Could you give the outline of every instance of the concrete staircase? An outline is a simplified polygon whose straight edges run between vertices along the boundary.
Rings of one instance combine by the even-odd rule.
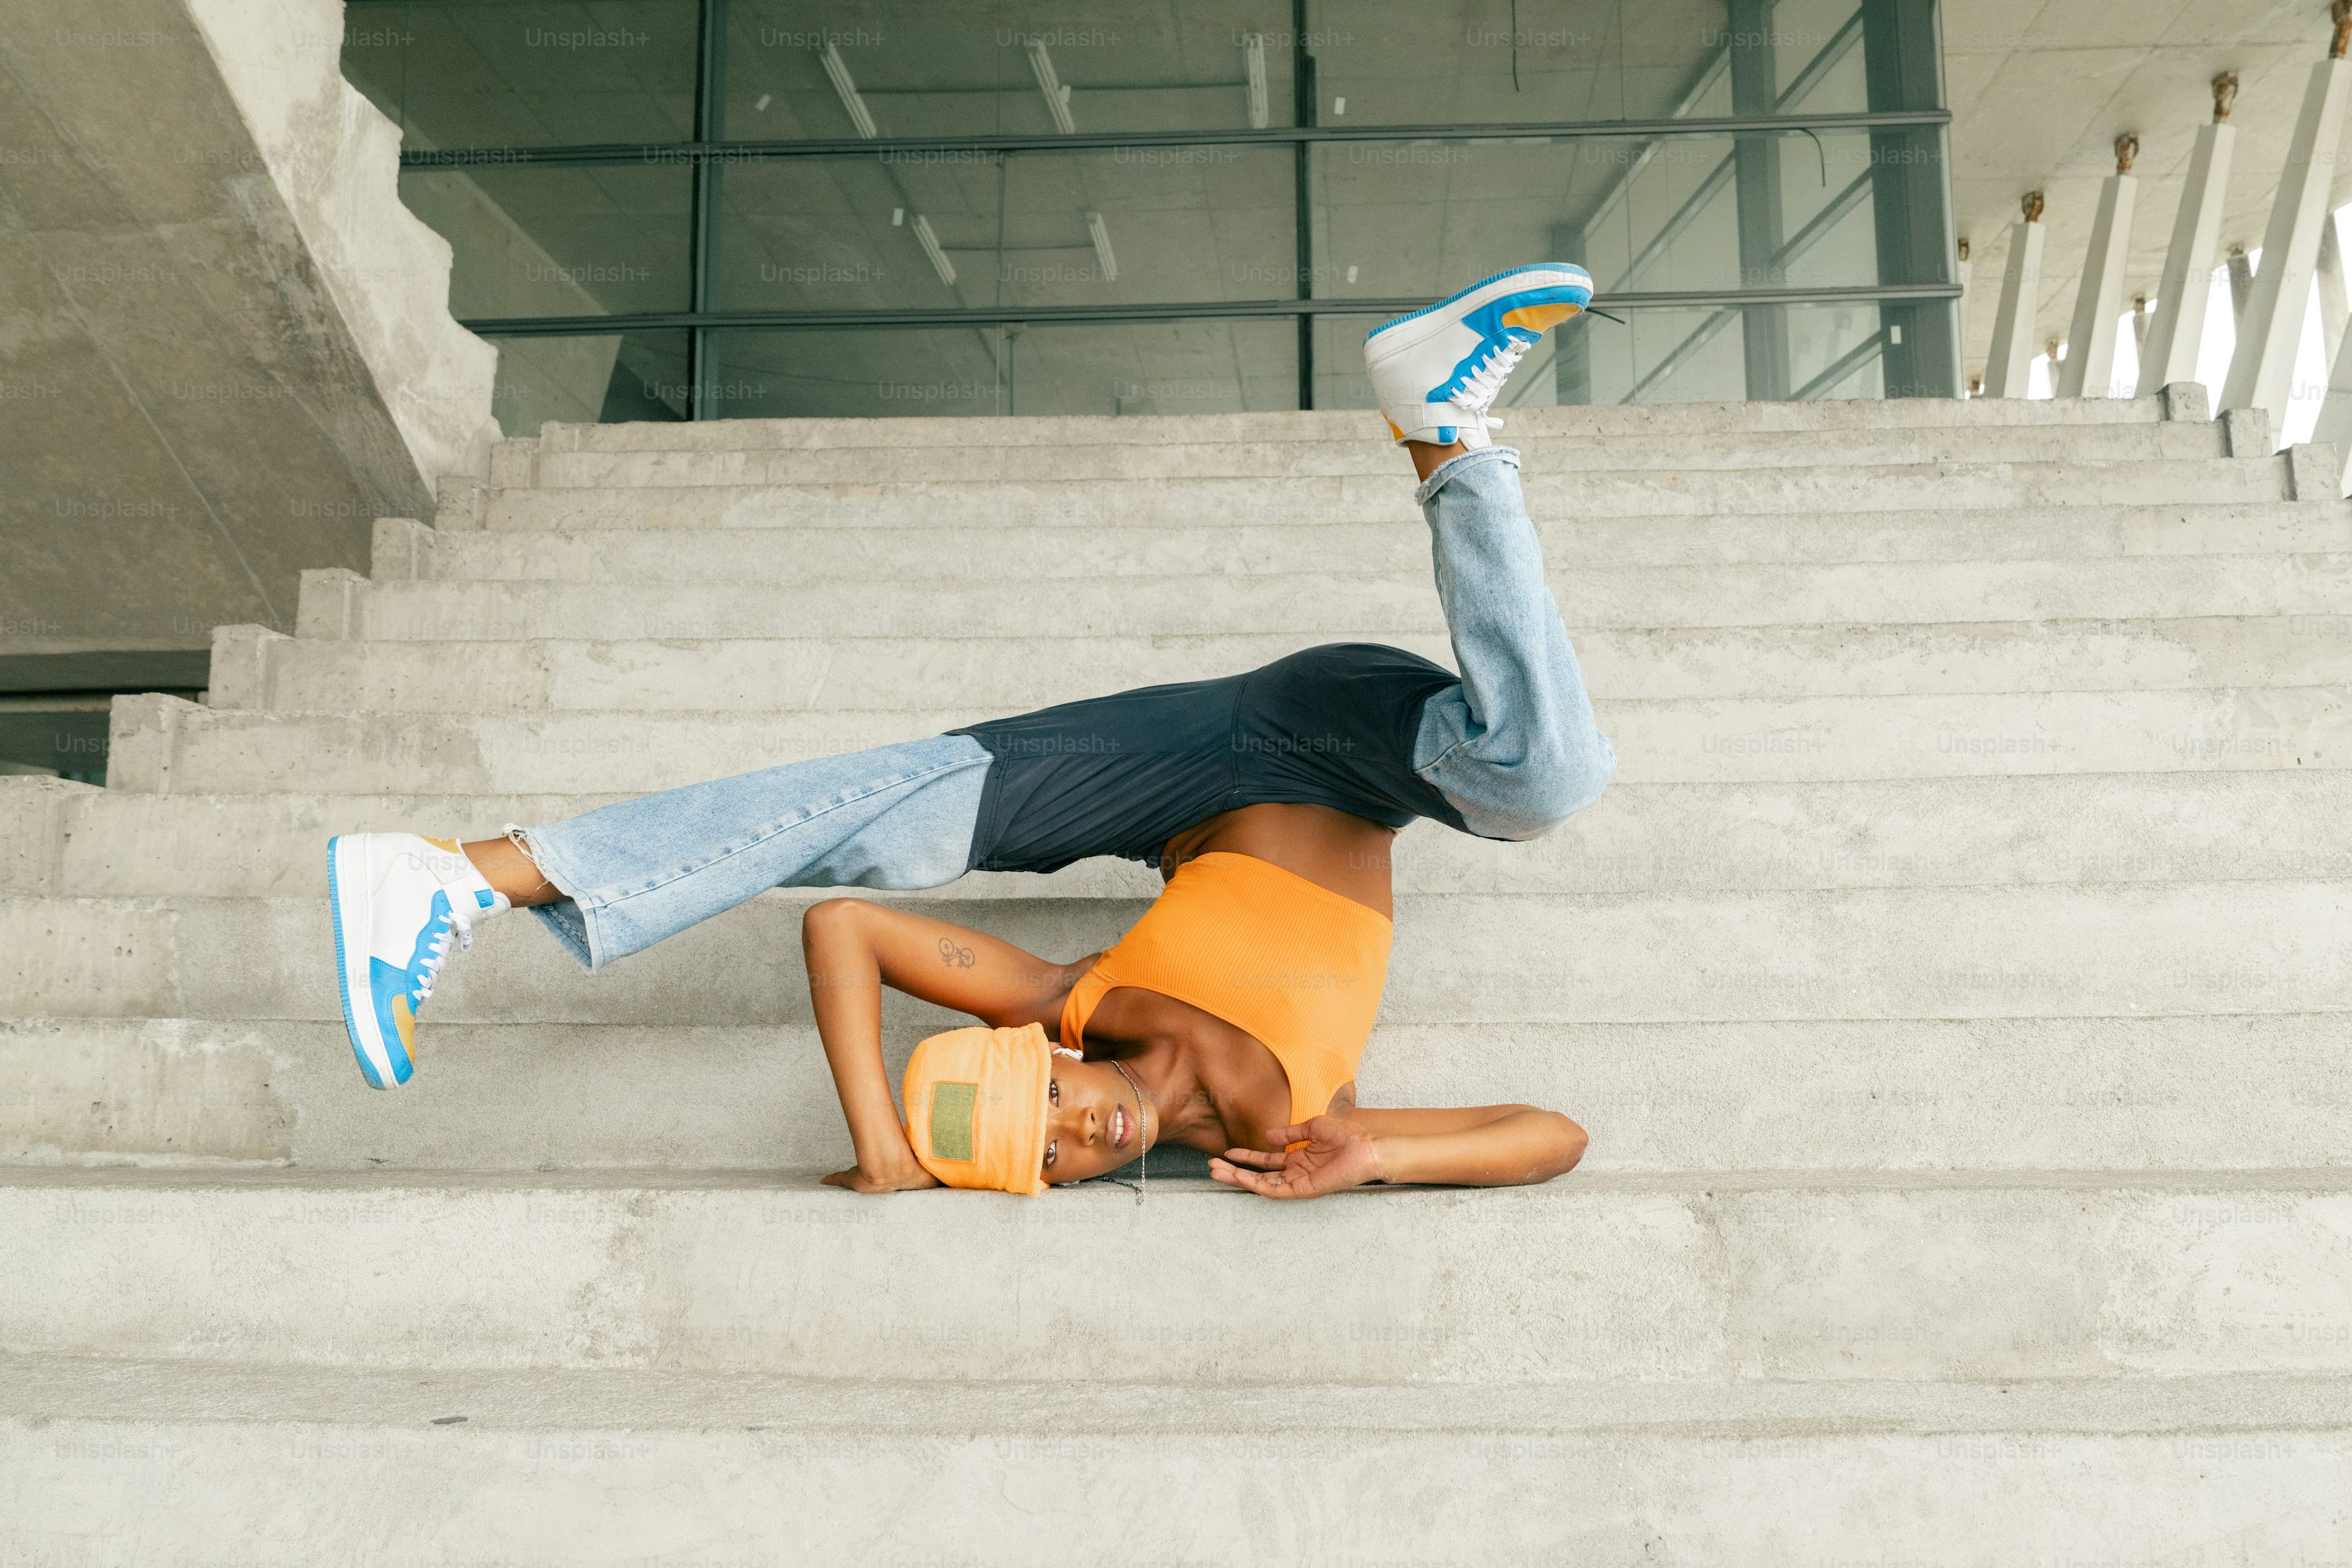
[[[2352,1540],[2351,1074],[2352,508],[2329,495],[2327,457],[2208,420],[2189,390],[2148,402],[1864,404],[1532,411],[1513,417],[1556,588],[1623,765],[1603,802],[1540,845],[1488,845],[1422,824],[1402,840],[1396,962],[1361,1081],[1369,1103],[1527,1100],[1567,1109],[1594,1133],[1584,1168],[1538,1190],[1371,1192],[1278,1206],[1181,1178],[1016,1199],[952,1193],[864,1201],[812,1183],[848,1154],[807,1009],[793,893],[771,896],[591,979],[522,919],[493,924],[435,995],[411,1088],[367,1092],[340,1037],[320,868],[328,833],[383,826],[478,836],[645,791],[1138,683],[1227,672],[1326,639],[1385,639],[1449,660],[1408,474],[1364,416],[556,426],[497,449],[488,483],[447,482],[435,523],[380,522],[373,575],[310,574],[297,637],[224,628],[206,702],[119,699],[109,789],[0,778],[0,1562],[320,1561],[652,1563],[2278,1563],[2336,1561]],[[904,901],[1065,957],[1113,940],[1157,886],[1139,868],[1093,862],[1046,879],[982,876]],[[893,998],[893,1058],[949,1016]]]

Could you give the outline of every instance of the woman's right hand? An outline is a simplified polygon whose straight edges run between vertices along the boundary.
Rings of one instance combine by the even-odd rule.
[[[917,1161],[901,1123],[897,1096],[885,1067],[881,1041],[881,994],[886,985],[1003,1027],[1039,1021],[1050,1030],[1058,1020],[1061,1000],[1081,971],[1051,963],[981,932],[854,899],[830,898],[810,907],[803,920],[803,954],[816,1024],[858,1163],[822,1178],[824,1184],[867,1194],[940,1186]]]
[[[910,1159],[903,1169],[894,1168],[879,1173],[870,1172],[859,1164],[824,1176],[821,1184],[843,1187],[860,1194],[876,1194],[935,1187],[942,1184],[919,1163]]]

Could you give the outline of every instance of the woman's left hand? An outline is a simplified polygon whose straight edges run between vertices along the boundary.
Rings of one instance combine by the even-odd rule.
[[[1275,1152],[1236,1148],[1210,1162],[1211,1173],[1218,1182],[1276,1199],[1311,1198],[1380,1180],[1375,1138],[1359,1121],[1326,1113],[1297,1125],[1270,1130],[1267,1141],[1277,1147]],[[1288,1150],[1283,1146],[1300,1142],[1306,1146]]]

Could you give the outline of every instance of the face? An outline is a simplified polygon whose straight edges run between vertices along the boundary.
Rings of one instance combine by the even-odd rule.
[[[1108,1062],[1083,1062],[1058,1056],[1053,1061],[1043,1174],[1048,1184],[1061,1184],[1098,1175],[1133,1161],[1144,1151],[1148,1134],[1156,1135],[1156,1123],[1146,1123],[1137,1092],[1117,1068]]]

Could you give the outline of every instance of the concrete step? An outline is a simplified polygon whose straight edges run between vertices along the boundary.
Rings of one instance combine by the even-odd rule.
[[[256,627],[217,628],[208,705],[217,709],[355,710],[473,713],[593,710],[663,711],[891,707],[916,693],[922,704],[1015,711],[1045,705],[1076,687],[1108,693],[1200,673],[1245,670],[1327,639],[1310,634],[1229,634],[1192,637],[919,637],[390,642],[295,638]],[[1586,680],[1613,700],[2293,686],[2352,684],[2352,615],[1887,626],[1589,630],[1575,639]],[[1442,632],[1397,637],[1396,644],[1447,666],[1454,653]]]
[[[2352,756],[2343,687],[1602,702],[1598,709],[1623,783],[1718,783],[2100,773],[2165,773],[2344,767]],[[638,794],[938,733],[992,715],[982,709],[692,713],[588,710],[544,715],[216,710],[162,696],[115,700],[109,777],[114,787],[152,793],[271,794],[293,785],[325,794],[550,794],[569,792],[592,780],[600,791]]]
[[[1364,1105],[1537,1103],[1573,1114],[1593,1138],[1580,1175],[1695,1171],[2198,1171],[2352,1166],[2341,1132],[2352,1110],[2352,1076],[2345,1073],[2343,1013],[2154,1017],[1733,1023],[1382,1025],[1370,1039],[1357,1083]],[[838,1170],[855,1159],[812,1025],[446,1024],[433,1012],[419,1037],[420,1076],[392,1095],[362,1086],[338,1021],[26,1017],[0,1023],[0,1163],[289,1163],[306,1169],[576,1170],[599,1167]],[[1199,1155],[1175,1148],[1152,1155],[1152,1179],[1206,1169]],[[894,1083],[917,1035],[894,1028],[887,1043]]]
[[[1300,478],[1339,475],[1391,476],[1411,470],[1409,460],[1383,437],[1361,432],[1347,439],[1251,437],[1133,444],[929,446],[537,452],[532,482],[546,489],[871,483],[1181,479],[1202,477]],[[2131,423],[2103,426],[1932,427],[1904,431],[1851,432],[1828,439],[1821,432],[1709,432],[1564,436],[1505,431],[1529,468],[1548,472],[1719,471],[1787,468],[1880,468],[1955,463],[2096,462],[2215,458],[2230,455],[2220,426]]]
[[[2063,1017],[2327,1012],[2352,1008],[2352,952],[2341,939],[2352,911],[2352,883],[2313,879],[1656,894],[1404,895],[1381,1016],[1389,1024]],[[124,898],[0,897],[0,1016],[338,1019],[331,938],[324,899]],[[799,937],[802,911],[819,893],[768,894],[589,976],[527,915],[487,925],[434,992],[429,1022],[751,1025],[811,1022]],[[1144,910],[1143,899],[940,900],[919,895],[873,895],[892,905],[986,929],[1032,952],[1063,962],[1108,948]],[[884,1008],[894,1030],[945,1026],[949,1014],[893,995]]]
[[[1363,409],[1293,412],[1104,417],[1074,416],[730,419],[697,423],[545,424],[538,437],[503,443],[501,454],[530,453],[783,449],[1118,446],[1121,447],[1270,440],[1329,442],[1380,439],[1378,415]],[[2112,426],[2158,425],[2168,418],[2161,399],[1984,400],[1895,399],[1796,403],[1666,404],[1510,408],[1504,411],[1512,437],[1678,437],[1799,432],[1842,436],[1855,432],[2063,429],[2091,436]],[[2202,411],[2183,410],[2180,423],[2208,424]]]
[[[1395,475],[1292,478],[1265,476],[1127,479],[868,482],[548,489],[499,487],[487,496],[487,526],[531,530],[824,526],[956,528],[1042,522],[1066,527],[1158,526],[1296,521],[1338,523],[1415,518],[1412,473],[1401,461]],[[1542,516],[1612,517],[1688,516],[1723,512],[1797,513],[2276,502],[2291,498],[2288,457],[2267,458],[1910,465],[1874,468],[1864,484],[1852,468],[1829,466],[1723,471],[1528,471],[1525,481],[1530,512]],[[2304,502],[2336,511],[2343,503],[2332,499]]]
[[[375,1562],[407,1563],[936,1564],[995,1568],[1065,1560],[1485,1568],[1493,1563],[1676,1563],[1822,1568],[1826,1541],[1868,1541],[1874,1563],[2154,1563],[2179,1559],[2181,1542],[2217,1542],[2239,1563],[2320,1565],[2352,1530],[2352,1444],[2340,1420],[2347,1388],[2341,1377],[2254,1375],[1921,1384],[1870,1382],[1222,1388],[1195,1385],[864,1382],[624,1371],[307,1369],[21,1357],[0,1367],[0,1555],[28,1563],[194,1563],[234,1540],[240,1568],[315,1568],[321,1537],[366,1542]]]
[[[961,530],[951,547],[917,529],[806,526],[696,531],[456,531],[396,519],[378,522],[373,576],[386,581],[405,578],[805,584],[822,581],[1014,581],[1349,571],[1401,574],[1429,570],[1429,534],[1413,518],[1370,522],[1194,525],[1097,532],[1033,521]],[[1548,518],[1537,526],[1551,566],[1661,566],[1743,562],[1830,564],[1874,561],[2052,560],[2126,555],[2352,552],[2352,507],[2273,502],[2172,507],[2064,507],[1958,513],[1751,514],[1633,519]]]
[[[305,636],[388,640],[589,639],[969,636],[1178,637],[1281,630],[1311,640],[1375,640],[1414,632],[1444,635],[1447,624],[1427,565],[1386,575],[1330,573],[1109,579],[1027,613],[1013,613],[1002,585],[952,582],[833,582],[807,585],[429,581],[373,582],[339,569],[304,573],[299,626]],[[1604,628],[1793,626],[2211,616],[2340,616],[2352,612],[2352,553],[2209,555],[2031,562],[1557,568],[1548,574],[1551,593],[1570,632]]]
[[[2352,1372],[2352,1340],[2341,1335],[2344,1270],[2352,1266],[2352,1175],[2305,1171],[2160,1175],[1570,1177],[1535,1189],[1395,1189],[1287,1205],[1196,1182],[1156,1182],[1147,1198],[1107,1183],[1027,1198],[941,1189],[875,1200],[817,1185],[809,1174],[40,1171],[0,1173],[0,1234],[9,1256],[40,1258],[0,1292],[0,1350],[6,1353],[385,1368],[585,1367],[902,1380],[1351,1384],[2087,1379]],[[1300,1311],[1299,1280],[1315,1281],[1314,1311]]]
[[[1529,843],[1490,842],[1423,823],[1398,839],[1393,877],[1401,892],[1606,893],[2352,878],[2352,770],[2272,770],[2203,773],[2021,775],[1851,782],[1647,784],[1620,782],[1558,833]],[[623,797],[593,795],[154,795],[40,780],[0,778],[0,889],[96,896],[317,897],[323,883],[323,840],[339,832],[407,829],[474,839],[573,816]],[[1161,885],[1156,872],[1134,863],[1097,857],[1048,876],[976,872],[932,894],[941,899],[1150,898]]]

